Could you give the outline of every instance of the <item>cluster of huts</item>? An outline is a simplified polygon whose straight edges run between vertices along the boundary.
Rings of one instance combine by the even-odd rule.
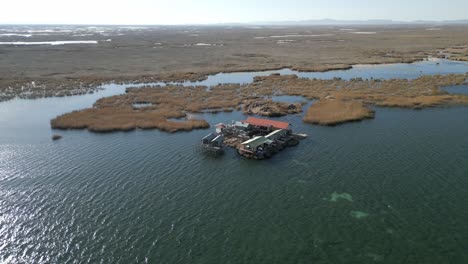
[[[305,135],[291,133],[290,123],[273,120],[250,117],[243,121],[236,121],[229,125],[221,124],[216,125],[216,131],[206,136],[202,140],[202,145],[208,150],[219,154],[223,152],[223,146],[226,145],[237,149],[238,153],[246,158],[257,159],[263,159],[268,158],[285,148],[290,146],[294,146],[299,143],[298,139],[304,138]]]
[[[223,143],[225,138],[223,134],[219,133],[211,133],[203,138],[202,139],[202,146],[204,146],[205,150],[211,151],[212,152],[216,154],[221,154],[223,151]]]

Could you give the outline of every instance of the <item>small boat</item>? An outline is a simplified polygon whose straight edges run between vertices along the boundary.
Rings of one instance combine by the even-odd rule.
[[[308,137],[308,135],[304,133],[293,133],[293,135],[292,133],[293,137],[296,137],[294,138],[301,140],[299,139],[304,139]]]

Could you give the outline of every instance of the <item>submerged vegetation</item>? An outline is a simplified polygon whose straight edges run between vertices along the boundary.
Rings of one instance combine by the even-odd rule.
[[[353,202],[353,198],[352,198],[351,194],[347,193],[341,193],[333,192],[331,195],[330,199],[325,199],[331,202],[337,202],[341,200],[347,201],[349,202]]]
[[[373,111],[367,107],[372,105],[389,107],[422,108],[444,105],[468,104],[468,95],[450,95],[439,87],[464,84],[468,74],[458,75],[448,75],[424,76],[414,80],[398,79],[386,80],[364,79],[344,80],[339,79],[325,80],[299,78],[295,75],[273,75],[255,78],[253,84],[227,84],[210,87],[203,86],[187,87],[177,85],[159,86],[149,86],[141,88],[128,88],[125,94],[100,99],[91,108],[62,115],[51,121],[52,128],[61,129],[88,129],[95,132],[124,131],[138,128],[143,129],[153,128],[168,132],[183,131],[210,127],[205,120],[188,119],[180,121],[170,121],[174,118],[185,118],[188,113],[230,111],[243,109],[246,114],[254,114],[268,116],[279,116],[301,112],[302,104],[291,104],[269,100],[272,96],[285,95],[303,96],[308,99],[316,99],[320,101],[311,106],[304,118],[304,121],[324,125],[331,125],[373,117]],[[147,104],[147,106],[135,108],[133,104]]]
[[[361,219],[365,218],[369,216],[369,213],[364,212],[360,211],[351,211],[351,216],[357,219]]]

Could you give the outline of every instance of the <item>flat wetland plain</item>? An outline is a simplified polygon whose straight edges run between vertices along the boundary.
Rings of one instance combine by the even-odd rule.
[[[0,47],[2,58],[0,69],[0,100],[7,100],[18,96],[24,98],[73,95],[94,92],[104,83],[115,82],[177,82],[203,80],[210,74],[222,72],[257,71],[289,68],[298,71],[318,72],[352,68],[356,64],[409,63],[433,57],[465,61],[468,57],[468,26],[446,26],[436,30],[428,26],[406,27],[264,27],[260,28],[244,27],[84,27],[54,28],[46,30],[41,34],[34,30],[11,26],[10,32],[34,32],[29,35],[6,33],[0,37],[10,42],[2,41]],[[271,78],[261,87],[247,87],[241,95],[229,94],[229,87],[225,90],[232,100],[221,104],[219,98],[222,94],[213,92],[189,98],[193,100],[174,100],[145,111],[131,108],[129,104],[147,101],[138,97],[133,102],[126,97],[126,110],[122,103],[112,105],[114,109],[94,109],[62,117],[52,121],[53,128],[90,128],[94,131],[128,130],[135,128],[158,128],[166,131],[189,130],[193,128],[207,128],[207,123],[201,120],[192,120],[182,123],[170,122],[165,119],[182,117],[184,112],[197,112],[203,110],[229,111],[256,97],[248,94],[272,95],[279,92],[286,95],[301,95],[311,99],[335,98],[358,101],[373,105],[422,108],[446,104],[464,104],[468,102],[466,96],[448,96],[429,80],[407,84],[405,80],[385,81],[382,85],[387,89],[374,89],[382,84],[366,81],[353,81],[323,84],[319,81],[292,81],[289,77]],[[334,120],[305,119],[317,124],[334,124],[371,117],[366,110],[350,119],[343,110],[341,115],[335,114]],[[26,37],[27,42],[68,41],[85,42],[77,45],[22,45]],[[439,84],[454,85],[463,84],[466,76],[447,77]],[[176,89],[166,89],[166,95],[154,90],[147,90],[146,95],[177,97]],[[273,89],[279,83],[284,84],[284,89]],[[158,99],[152,103],[162,103]],[[340,87],[345,89],[333,91]],[[179,95],[187,92],[179,91]]]
[[[350,27],[196,27],[10,26],[0,27],[0,226],[0,263],[311,263],[467,263],[468,223],[468,121],[467,65],[468,26],[444,26],[436,30],[431,26]],[[301,144],[261,162],[244,159],[229,148],[223,156],[214,157],[197,152],[197,142],[210,131],[198,129],[233,120],[243,120],[249,115],[262,116],[291,123],[294,131],[310,135]],[[52,127],[88,129],[93,132],[128,131],[103,134],[79,130],[58,131]],[[269,70],[277,71],[209,75],[221,72]],[[354,64],[377,64],[419,61],[411,64],[359,65],[347,70]],[[25,45],[20,42],[48,42],[41,45]],[[80,44],[66,44],[62,41],[87,41]],[[452,59],[422,61],[430,57]],[[50,139],[56,134],[63,136],[59,141]],[[193,129],[190,133],[166,133]],[[324,125],[343,124],[337,128]]]
[[[174,81],[203,79],[208,74],[223,72],[253,71],[288,68],[306,71],[323,71],[333,69],[343,69],[355,64],[374,64],[417,61],[432,56],[436,57],[449,55],[452,59],[467,60],[468,26],[444,26],[437,30],[432,30],[432,26],[344,27],[158,27],[96,27],[78,26],[62,28],[49,27],[41,32],[35,28],[27,28],[19,26],[4,27],[4,34],[19,33],[32,35],[29,37],[0,35],[0,42],[83,41],[97,40],[99,44],[56,45],[0,45],[0,101],[19,95],[28,98],[47,96],[77,94],[95,89],[101,82],[120,81],[131,82]],[[361,34],[367,32],[373,34]]]

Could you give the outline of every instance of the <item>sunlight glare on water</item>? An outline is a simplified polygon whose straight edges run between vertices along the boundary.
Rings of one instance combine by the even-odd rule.
[[[123,93],[127,85],[108,84],[105,90],[91,95],[31,100],[16,100],[0,103],[0,263],[293,263],[460,263],[467,258],[468,184],[468,127],[466,107],[433,108],[420,111],[378,108],[375,119],[336,127],[323,127],[304,124],[301,116],[288,116],[280,119],[292,123],[294,131],[306,133],[310,136],[296,147],[285,150],[271,159],[259,162],[243,159],[232,150],[218,158],[202,155],[196,151],[195,144],[210,131],[199,130],[188,133],[169,134],[157,131],[136,131],[124,133],[96,134],[85,131],[51,131],[49,119],[66,112],[89,107],[100,97]],[[467,64],[442,61],[439,67],[427,62],[408,65],[391,65],[368,68],[356,67],[354,77],[367,76],[414,78],[423,72],[467,72]],[[250,82],[255,73],[222,74],[203,82],[210,85],[220,82]],[[246,119],[242,112],[202,114],[211,124]],[[350,72],[309,73],[313,76],[349,78]],[[58,141],[51,141],[52,133],[59,133],[64,137]],[[282,99],[295,101],[304,99],[292,97]]]

